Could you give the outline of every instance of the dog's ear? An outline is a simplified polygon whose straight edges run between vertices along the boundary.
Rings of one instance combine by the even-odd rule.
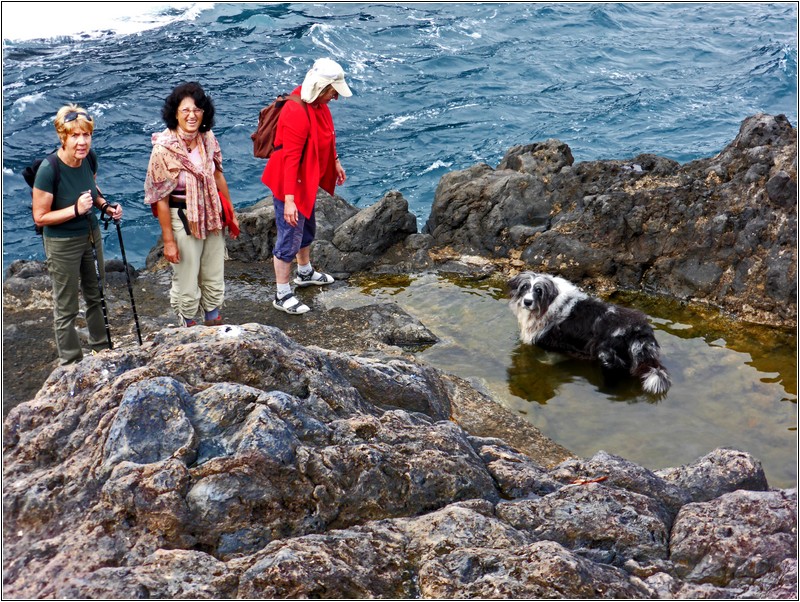
[[[521,273],[514,277],[509,281],[507,285],[510,293],[514,293],[519,287],[526,277],[524,273]]]

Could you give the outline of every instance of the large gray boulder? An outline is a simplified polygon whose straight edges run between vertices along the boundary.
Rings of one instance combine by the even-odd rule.
[[[797,490],[761,492],[739,490],[707,502],[689,504],[683,508],[676,519],[670,544],[670,557],[675,566],[675,575],[687,581],[723,587],[749,586],[764,576],[767,568],[769,572],[782,572],[785,568],[781,563],[787,559],[796,558],[797,546]],[[760,515],[756,520],[753,510],[757,508]]]
[[[734,449],[717,449],[690,464],[656,471],[656,475],[665,481],[678,487],[678,489],[689,493],[692,502],[705,502],[719,497],[726,493],[742,489],[759,491],[767,489],[767,480],[761,463],[749,454]]]
[[[408,203],[401,193],[393,191],[386,194],[381,200],[357,213],[336,228],[330,242],[322,240],[316,243],[313,249],[315,260],[332,272],[340,274],[348,274],[365,270],[380,260],[395,245],[402,242],[409,236],[417,233],[416,216],[409,211]]]
[[[502,549],[492,548],[472,548],[455,550],[425,564],[420,573],[420,591],[426,598],[491,599],[638,599],[651,597],[649,589],[638,579],[631,579],[629,575],[608,565],[593,563],[578,556],[553,541],[543,541],[522,546]]]
[[[509,170],[498,174],[487,165],[479,165],[463,171],[443,175],[437,188],[431,214],[423,232],[431,235],[437,246],[450,246],[471,254],[493,256],[506,256],[513,247],[513,242],[509,235],[510,229],[516,226],[528,227],[531,235],[537,226],[543,230],[551,209],[545,197],[543,185],[535,177]]]
[[[359,210],[337,195],[332,196],[320,190],[317,198],[315,212],[317,227],[316,237],[312,247],[314,263],[339,278],[365,270],[380,260],[395,244],[403,242],[409,236],[417,233],[416,216],[408,210],[408,203],[401,193],[392,191],[370,206]],[[276,237],[275,216],[272,200],[268,199],[238,212],[241,230],[239,239],[227,241],[228,254],[232,259],[249,262],[270,261]],[[150,266],[158,256],[157,246],[151,253]]]

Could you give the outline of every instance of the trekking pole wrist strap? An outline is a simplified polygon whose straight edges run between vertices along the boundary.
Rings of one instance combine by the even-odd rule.
[[[106,203],[101,208],[101,212],[100,219],[103,223],[105,230],[108,230],[109,225],[113,218],[104,210],[110,206]]]

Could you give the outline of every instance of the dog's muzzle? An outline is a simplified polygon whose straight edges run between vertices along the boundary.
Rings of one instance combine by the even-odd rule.
[[[524,308],[538,315],[542,314],[544,310],[544,305],[545,291],[538,285],[534,285],[521,299]]]
[[[536,302],[532,295],[528,294],[529,295],[524,296],[522,300],[523,302],[523,306],[527,309],[532,310],[536,307]]]
[[[541,296],[534,293],[527,293],[522,299],[522,305],[524,309],[530,312],[535,315],[540,317],[543,312],[542,307],[542,303]]]

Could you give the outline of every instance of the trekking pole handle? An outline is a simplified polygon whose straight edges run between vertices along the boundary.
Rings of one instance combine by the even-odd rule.
[[[107,213],[107,209],[110,208],[115,209],[119,204],[111,204],[106,201],[100,209],[101,216],[100,218],[104,223],[105,228],[107,231],[109,223],[113,220],[117,224],[119,223],[120,219],[115,219]]]
[[[91,190],[82,192],[75,204],[75,211],[76,217],[85,216],[88,218],[88,214],[90,213],[93,203],[93,199],[87,207],[85,211],[81,211],[81,202],[85,195],[89,194],[91,200]]]

